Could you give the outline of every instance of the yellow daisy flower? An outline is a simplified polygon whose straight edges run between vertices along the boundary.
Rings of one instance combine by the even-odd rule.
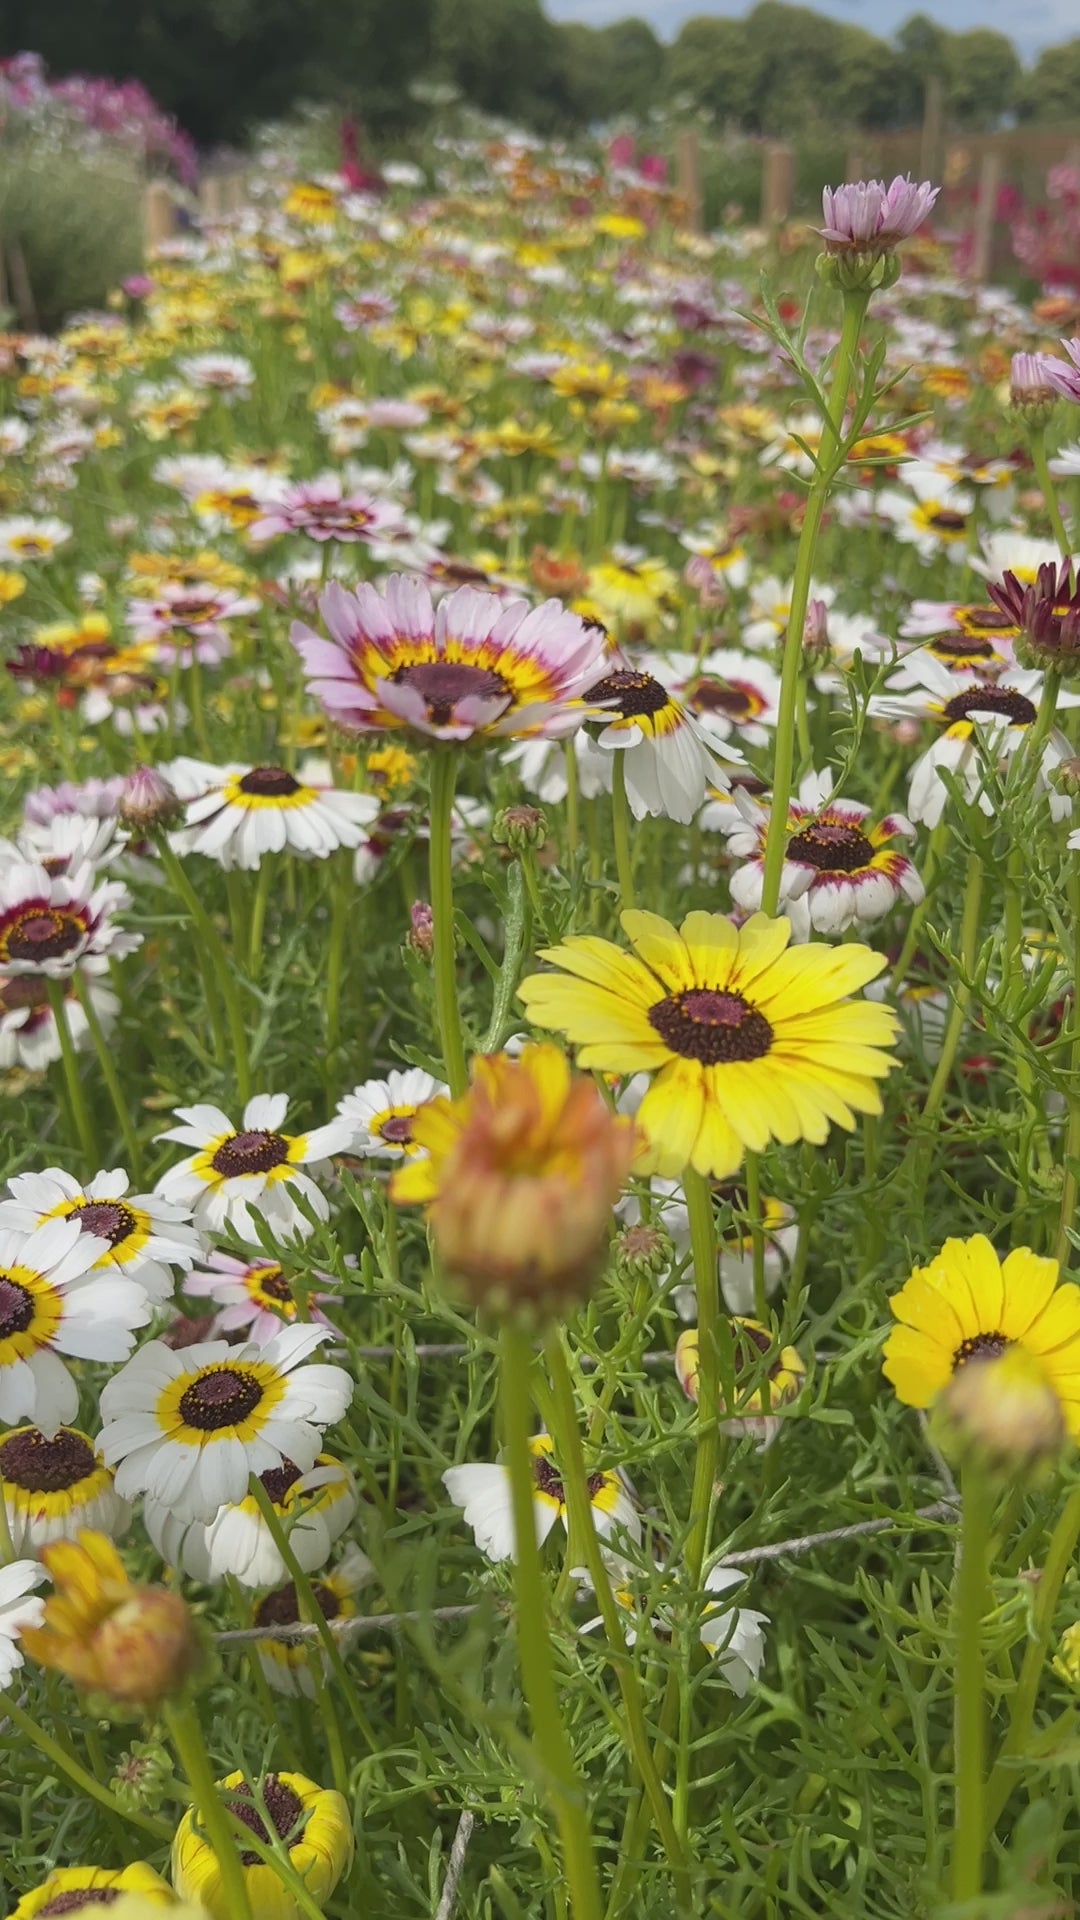
[[[641,1169],[677,1179],[687,1167],[723,1180],[736,1171],[746,1151],[762,1151],[771,1140],[825,1142],[831,1122],[851,1130],[857,1112],[878,1113],[882,1107],[877,1083],[895,1063],[887,1050],[897,1035],[896,1015],[887,1007],[849,998],[883,970],[884,958],[863,946],[790,945],[791,923],[757,913],[739,930],[723,915],[692,911],[677,929],[655,914],[633,910],[620,917],[634,954],[594,936],[577,937],[540,954],[562,972],[528,976],[518,992],[534,1025],[563,1033],[577,1046],[580,1066],[618,1074],[658,1073],[635,1116],[646,1143]]]
[[[24,575],[14,570],[0,568],[0,605],[9,603],[20,597],[25,592],[26,580]]]
[[[957,1372],[969,1359],[997,1357],[1018,1344],[1034,1358],[1060,1399],[1069,1433],[1080,1436],[1080,1286],[1068,1281],[1059,1285],[1059,1263],[1021,1246],[1001,1260],[985,1235],[948,1240],[927,1267],[917,1267],[890,1305],[898,1324],[890,1333],[884,1351],[884,1371],[903,1403],[921,1408],[929,1407]]]
[[[79,1912],[93,1914],[107,1909],[111,1915],[121,1911],[122,1895],[138,1896],[138,1910],[156,1914],[163,1908],[175,1911],[175,1903],[168,1885],[154,1869],[145,1862],[134,1862],[120,1870],[89,1866],[53,1869],[41,1883],[24,1894],[13,1911],[11,1920],[51,1920],[51,1916]]]
[[[269,1845],[268,1819],[283,1843],[295,1832],[298,1836],[287,1846],[290,1863],[317,1903],[325,1903],[352,1862],[353,1836],[347,1805],[341,1794],[323,1789],[302,1774],[289,1772],[267,1774],[255,1795],[241,1772],[233,1772],[221,1783],[229,1793],[229,1807],[258,1840]],[[172,1845],[172,1884],[183,1899],[201,1900],[214,1920],[232,1920],[216,1856],[199,1829],[197,1813],[190,1809],[183,1817]],[[300,1908],[273,1868],[249,1853],[242,1856],[251,1904],[259,1920],[299,1920]]]

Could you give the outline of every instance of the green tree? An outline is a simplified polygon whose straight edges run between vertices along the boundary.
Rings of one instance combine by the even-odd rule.
[[[544,14],[539,0],[435,0],[432,40],[433,70],[454,82],[468,99],[485,111],[510,119],[519,118],[543,128],[567,119],[571,110],[565,82],[565,53],[557,27]]]
[[[1017,90],[1016,105],[1020,118],[1051,123],[1080,119],[1080,37],[1057,47],[1044,51],[1029,72],[1024,75]]]
[[[1015,49],[1007,36],[989,29],[978,28],[950,37],[946,50],[945,84],[949,116],[965,126],[980,129],[993,129],[1014,106],[1023,70]]]
[[[608,116],[623,114],[644,115],[659,97],[664,76],[665,49],[652,28],[643,19],[627,18],[600,30],[598,34],[600,58],[604,69],[608,96]]]
[[[697,16],[686,21],[668,53],[666,71],[668,94],[674,99],[687,99],[694,106],[708,111],[720,122],[731,120],[743,127],[753,126],[756,111],[757,63],[751,48],[744,21],[728,17]]]

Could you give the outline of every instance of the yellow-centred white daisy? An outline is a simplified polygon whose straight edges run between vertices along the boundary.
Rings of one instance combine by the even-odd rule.
[[[196,1226],[215,1233],[230,1225],[245,1242],[259,1243],[251,1209],[263,1217],[280,1238],[307,1237],[313,1224],[295,1202],[300,1195],[320,1221],[329,1218],[327,1199],[305,1168],[317,1168],[333,1155],[350,1150],[353,1126],[340,1118],[310,1132],[289,1135],[281,1131],[289,1103],[286,1095],[257,1095],[246,1103],[239,1130],[220,1109],[206,1104],[175,1110],[181,1123],[158,1136],[196,1149],[191,1155],[161,1175],[155,1191],[168,1202],[190,1209]]]
[[[268,1637],[256,1643],[260,1666],[271,1688],[283,1694],[315,1698],[315,1674],[319,1667],[326,1669],[326,1654],[320,1646]],[[326,1620],[343,1623],[356,1615],[355,1593],[373,1576],[374,1568],[368,1556],[355,1544],[349,1545],[336,1565],[311,1583],[314,1598]],[[300,1623],[302,1616],[295,1585],[289,1581],[263,1597],[254,1610],[254,1625],[266,1628],[289,1627]],[[351,1640],[347,1625],[335,1635],[339,1648],[347,1651]]]
[[[55,1539],[76,1539],[85,1528],[116,1538],[126,1530],[130,1519],[130,1506],[116,1494],[112,1471],[106,1467],[89,1436],[74,1427],[62,1426],[50,1437],[34,1426],[24,1426],[7,1433],[0,1442],[0,1483],[10,1536],[16,1553],[35,1554]]]
[[[222,1506],[210,1522],[179,1520],[170,1506],[146,1498],[142,1513],[149,1536],[165,1563],[204,1583],[216,1583],[232,1577],[246,1587],[271,1587],[287,1579],[288,1571],[253,1494],[235,1504]],[[304,1572],[311,1573],[325,1566],[335,1543],[355,1516],[357,1501],[355,1486],[347,1469],[330,1455],[322,1452],[306,1474],[290,1459],[258,1475],[287,1535],[291,1551]]]
[[[123,1276],[140,1286],[152,1302],[163,1303],[171,1297],[174,1286],[173,1268],[186,1273],[203,1250],[203,1238],[191,1224],[189,1212],[154,1195],[128,1195],[128,1174],[121,1168],[100,1172],[84,1185],[61,1168],[49,1167],[40,1172],[17,1175],[8,1182],[8,1198],[0,1200],[0,1228],[29,1233],[51,1219],[72,1219],[83,1234],[94,1234],[109,1243],[93,1271]]]
[[[421,1068],[413,1067],[404,1070],[390,1069],[385,1079],[369,1079],[338,1101],[337,1115],[352,1128],[351,1152],[368,1157],[394,1160],[421,1151],[413,1141],[412,1128],[418,1110],[430,1101],[448,1095],[450,1089]]]
[[[224,869],[256,869],[265,855],[289,850],[306,858],[323,859],[341,847],[357,849],[380,810],[375,796],[308,784],[280,765],[235,765],[215,769],[212,783],[187,802],[184,825],[177,843],[182,851],[198,853],[217,861]]]
[[[443,1473],[443,1482],[452,1501],[459,1507],[480,1548],[494,1563],[514,1557],[515,1547],[511,1484],[508,1469],[500,1463],[478,1463],[455,1466]],[[559,1520],[566,1526],[567,1512],[562,1474],[553,1454],[553,1442],[547,1434],[538,1434],[530,1443],[533,1460],[534,1491],[533,1496],[537,1543],[542,1545]],[[641,1523],[627,1488],[618,1472],[607,1470],[591,1474],[587,1484],[596,1532],[606,1539],[623,1532],[636,1542],[641,1539]]]
[[[76,1219],[51,1219],[28,1234],[0,1229],[0,1420],[9,1423],[30,1419],[48,1436],[77,1417],[78,1387],[65,1362],[68,1356],[101,1361],[126,1360],[134,1344],[135,1330],[149,1321],[152,1309],[143,1287],[123,1276],[91,1271],[109,1250],[109,1240],[81,1230]]]
[[[142,1493],[171,1508],[177,1518],[211,1521],[222,1507],[245,1499],[251,1475],[282,1467],[286,1459],[307,1473],[318,1457],[321,1432],[342,1417],[352,1398],[354,1382],[345,1369],[328,1364],[304,1365],[325,1337],[323,1328],[302,1325],[285,1328],[266,1346],[205,1342],[176,1351],[160,1340],[149,1341],[106,1385],[101,1396],[103,1427],[99,1444],[105,1462],[116,1469],[116,1488],[123,1498]]]
[[[0,1566],[0,1690],[6,1689],[14,1675],[24,1663],[24,1656],[18,1644],[23,1629],[40,1625],[44,1612],[44,1600],[34,1594],[34,1589],[46,1579],[45,1571],[38,1561],[31,1559],[18,1559],[6,1566]]]

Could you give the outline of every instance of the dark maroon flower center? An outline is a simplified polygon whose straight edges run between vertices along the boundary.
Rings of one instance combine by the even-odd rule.
[[[289,1459],[284,1458],[280,1467],[264,1471],[260,1476],[263,1485],[272,1502],[277,1506],[282,1505],[289,1490],[302,1476],[299,1467]]]
[[[761,710],[763,703],[753,690],[719,679],[710,678],[699,681],[690,693],[690,703],[698,711],[709,713],[723,713],[735,721],[751,719]]]
[[[290,1582],[273,1591],[257,1604],[254,1614],[254,1625],[263,1627],[274,1626],[280,1627],[298,1624],[302,1618],[295,1584]],[[331,1620],[339,1617],[341,1610],[341,1599],[326,1583],[312,1582],[311,1590],[325,1618]]]
[[[0,1008],[6,1011],[25,1009],[38,1010],[48,1005],[48,988],[44,979],[30,975],[18,975],[0,981]]]
[[[34,1319],[34,1299],[29,1290],[0,1272],[0,1340],[4,1340],[26,1331]]]
[[[772,1338],[765,1329],[741,1322],[732,1330],[733,1357],[737,1377],[760,1367],[761,1360],[775,1350]],[[783,1355],[777,1351],[768,1369],[770,1379],[775,1378],[784,1368]]]
[[[694,988],[665,998],[648,1009],[649,1021],[666,1045],[675,1053],[710,1066],[758,1059],[769,1053],[774,1038],[770,1022],[740,994]]]
[[[392,675],[393,682],[415,689],[424,701],[429,721],[438,727],[450,724],[457,704],[468,698],[489,700],[508,697],[509,690],[503,677],[493,670],[466,663],[435,661],[409,664],[399,667]]]
[[[75,1207],[72,1215],[78,1222],[81,1231],[105,1238],[115,1247],[137,1230],[138,1222],[133,1212],[124,1204],[117,1202],[84,1202]]]
[[[1011,1340],[999,1331],[986,1331],[965,1339],[955,1351],[953,1355],[954,1371],[972,1359],[990,1359],[1000,1357],[1012,1344]]]
[[[334,503],[318,503],[310,508],[302,509],[296,524],[301,527],[309,525],[341,532],[360,532],[371,526],[375,515],[367,508]]]
[[[1009,630],[1016,624],[1005,611],[991,604],[975,604],[953,610],[954,616],[962,626],[975,634],[985,631],[1001,633]]]
[[[252,796],[275,798],[289,797],[300,791],[300,783],[284,768],[266,765],[254,767],[241,777],[238,783],[240,790]]]
[[[0,1445],[0,1479],[24,1491],[34,1494],[69,1491],[97,1470],[94,1450],[84,1436],[62,1427],[53,1438],[46,1438],[38,1429],[30,1427],[8,1435]]]
[[[392,1144],[409,1144],[412,1139],[413,1115],[393,1115],[382,1123],[378,1130],[380,1139]]]
[[[977,721],[981,718],[1005,718],[1011,726],[1029,726],[1036,718],[1036,708],[1032,701],[1016,690],[997,686],[980,686],[965,690],[952,697],[943,708],[943,716],[951,724],[966,720]]]
[[[303,1804],[294,1790],[275,1774],[268,1774],[261,1786],[261,1801],[279,1839],[286,1841],[293,1832],[302,1816]],[[251,1788],[245,1783],[233,1790],[229,1802],[230,1809],[245,1827],[262,1843],[270,1845],[270,1835],[261,1813],[254,1804]],[[243,1866],[253,1866],[259,1863],[259,1855],[249,1849],[241,1855]]]
[[[283,1136],[264,1130],[247,1130],[231,1136],[218,1147],[212,1158],[211,1165],[214,1171],[226,1178],[265,1173],[287,1162],[289,1155],[289,1143]]]
[[[933,511],[927,516],[929,525],[935,529],[944,532],[962,532],[967,524],[967,516],[953,509],[939,508]]]
[[[874,856],[874,849],[865,834],[858,827],[824,822],[817,822],[789,839],[786,858],[802,864],[808,864],[819,871],[853,873],[870,865]]]
[[[263,1396],[263,1388],[256,1376],[242,1368],[223,1366],[197,1376],[179,1399],[179,1411],[186,1424],[203,1432],[212,1432],[242,1423],[258,1406]]]
[[[931,643],[930,650],[938,657],[948,661],[959,662],[993,657],[994,649],[990,641],[975,635],[951,632],[945,632],[935,637]]]
[[[95,1907],[108,1907],[119,1901],[124,1889],[115,1886],[83,1889],[70,1888],[61,1892],[43,1906],[37,1909],[38,1920],[51,1920],[51,1916],[58,1916],[86,1910]]]
[[[590,704],[611,706],[624,718],[652,715],[660,711],[671,702],[668,692],[656,678],[648,674],[626,670],[617,670],[604,678],[590,689],[587,698]]]
[[[269,1298],[284,1304],[293,1304],[293,1292],[279,1265],[251,1269],[248,1277],[250,1285]]]
[[[561,1504],[565,1504],[565,1494],[563,1478],[548,1456],[543,1453],[533,1457],[533,1476],[538,1490]],[[607,1476],[602,1472],[594,1472],[587,1479],[587,1491],[591,1501],[604,1485]]]
[[[80,944],[85,935],[85,924],[71,912],[42,905],[33,907],[15,919],[3,941],[5,957],[11,960],[41,962],[64,955]]]

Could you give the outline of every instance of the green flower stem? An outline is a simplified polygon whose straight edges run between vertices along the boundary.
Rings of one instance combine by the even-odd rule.
[[[839,466],[844,416],[854,371],[860,335],[870,296],[868,290],[845,291],[841,337],[834,366],[819,461],[810,489],[797,552],[788,621],[783,654],[775,756],[763,879],[762,908],[770,916],[777,912],[787,832],[788,810],[793,784],[799,692],[803,668],[803,636],[818,539],[827,498]]]
[[[626,792],[626,774],[623,750],[618,750],[612,754],[612,818],[615,854],[621,910],[633,909],[636,904],[630,836],[630,817]]]
[[[759,1162],[756,1154],[747,1152],[746,1160],[747,1210],[749,1215],[752,1249],[755,1318],[763,1324],[767,1324],[767,1306],[765,1260],[765,1237],[761,1199]]]
[[[699,1587],[708,1547],[711,1512],[719,1449],[719,1412],[722,1395],[729,1408],[734,1401],[734,1361],[727,1319],[720,1314],[716,1236],[711,1192],[706,1177],[687,1167],[682,1180],[688,1209],[694,1277],[697,1300],[698,1357],[698,1432],[686,1559],[689,1587],[696,1592]],[[725,1348],[726,1376],[721,1382],[721,1342]]]
[[[970,1002],[970,990],[963,980],[956,985],[951,1011],[942,1041],[941,1051],[922,1111],[923,1122],[933,1119],[942,1105],[956,1057]],[[974,851],[969,854],[962,909],[960,967],[966,977],[974,971],[978,950],[983,873],[980,856]],[[910,1163],[916,1172],[916,1190],[921,1193],[928,1175],[932,1144],[931,1139],[916,1139],[909,1148]]]
[[[594,1522],[574,1392],[560,1332],[554,1331],[547,1340],[546,1353],[553,1386],[553,1400],[548,1421],[555,1443],[556,1455],[567,1473],[564,1482],[573,1545],[568,1551],[568,1562],[574,1562],[580,1549],[594,1589],[623,1702],[629,1747],[650,1805],[655,1824],[674,1876],[677,1903],[688,1910],[690,1894],[687,1857],[674,1827],[668,1802],[653,1760],[637,1670],[627,1649],[625,1623],[621,1620]]]
[[[129,1172],[137,1188],[141,1184],[142,1164],[142,1151],[133,1122],[130,1107],[121,1087],[114,1056],[102,1027],[87,979],[77,969],[74,976],[75,990],[83,1011],[124,1142]]]
[[[986,1796],[986,1833],[992,1834],[1019,1776],[1016,1766],[1008,1764],[1026,1755],[1030,1744],[1040,1680],[1053,1637],[1055,1611],[1063,1580],[1072,1564],[1080,1534],[1080,1484],[1071,1490],[1053,1533],[1035,1593],[1032,1626],[1011,1708],[1009,1724],[997,1760],[991,1771]]]
[[[91,1122],[79,1071],[77,1056],[68,1020],[64,982],[46,976],[46,989],[57,1030],[65,1085],[73,1128],[92,1169],[96,1166],[98,1155],[95,1131]]]
[[[379,1744],[361,1703],[353,1682],[346,1668],[335,1636],[314,1593],[311,1581],[298,1562],[273,1504],[259,1476],[252,1473],[249,1483],[249,1491],[295,1586],[300,1611],[317,1630],[336,1680],[354,1723],[373,1753]]]
[[[190,1700],[163,1705],[163,1714],[169,1734],[191,1789],[193,1801],[218,1864],[225,1904],[232,1920],[253,1920],[247,1877],[242,1864],[232,1819],[220,1795],[206,1749],[196,1710]]]
[[[209,744],[203,695],[202,672],[201,662],[193,656],[187,675],[187,683],[190,696],[192,720],[195,734],[202,757],[207,760],[214,760]]]
[[[138,1828],[159,1843],[170,1844],[173,1836],[173,1826],[139,1811],[126,1809],[106,1786],[100,1782],[28,1715],[10,1695],[0,1694],[0,1710],[60,1773],[67,1776],[79,1790],[94,1800],[111,1814]]]
[[[1070,1054],[1069,1093],[1067,1097],[1068,1116],[1063,1154],[1063,1175],[1060,1204],[1053,1253],[1064,1271],[1068,1265],[1072,1248],[1068,1232],[1076,1213],[1078,1193],[1077,1165],[1080,1160],[1080,854],[1071,855],[1068,885],[1073,932],[1073,998],[1071,1012],[1073,1031]]]
[[[433,962],[437,1021],[446,1077],[454,1099],[465,1093],[468,1078],[456,979],[451,827],[458,754],[451,747],[439,746],[430,755],[430,885],[434,943]]]
[[[157,843],[159,855],[170,886],[189,912],[197,938],[201,941],[207,965],[221,991],[224,1000],[232,1049],[238,1099],[244,1105],[251,1096],[251,1080],[246,1030],[236,987],[232,960],[219,936],[211,918],[199,898],[181,862],[171,848],[164,834],[159,834]]]
[[[6,1505],[3,1495],[4,1483],[0,1476],[0,1566],[9,1565],[18,1557],[15,1552]]]
[[[580,811],[578,766],[574,742],[572,738],[564,743],[565,770],[567,783],[566,808],[566,854],[568,866],[572,867],[580,845]]]
[[[1046,444],[1046,430],[1045,426],[1032,432],[1030,442],[1033,462],[1046,509],[1062,558],[1070,559],[1072,550],[1060,510],[1055,487],[1048,463]]]
[[[987,1564],[992,1505],[991,1493],[981,1469],[970,1465],[963,1473],[960,1548],[953,1604],[955,1680],[955,1800],[952,1866],[952,1896],[957,1904],[977,1899],[982,1890],[982,1867],[985,1842],[983,1813],[986,1765],[986,1716],[983,1623],[987,1607]]]
[[[940,875],[943,851],[947,841],[949,828],[944,818],[931,829],[927,844],[926,861],[923,876],[925,891],[923,899],[911,913],[900,953],[889,977],[888,992],[893,995],[903,983],[912,959],[916,952],[924,923],[931,903],[931,891]]]
[[[524,1692],[532,1723],[535,1745],[547,1792],[553,1804],[562,1842],[563,1864],[574,1920],[600,1920],[602,1909],[583,1783],[580,1779],[562,1721],[550,1647],[542,1565],[535,1531],[533,1458],[530,1446],[532,1348],[527,1332],[510,1321],[502,1330],[500,1393],[512,1497],[515,1543],[514,1577],[518,1651]]]
[[[318,1903],[290,1861],[288,1846],[274,1835],[276,1844],[266,1844],[237,1817],[230,1812],[229,1816],[235,1836],[245,1852],[252,1852],[275,1873],[302,1913],[308,1916],[308,1920],[325,1920],[324,1908]],[[263,1817],[268,1832],[273,1832],[273,1822]],[[266,1810],[264,1806],[261,1810],[265,1817]]]
[[[247,953],[247,971],[253,979],[258,977],[262,955],[266,914],[271,886],[274,865],[272,856],[264,852],[259,867],[250,926]]]

